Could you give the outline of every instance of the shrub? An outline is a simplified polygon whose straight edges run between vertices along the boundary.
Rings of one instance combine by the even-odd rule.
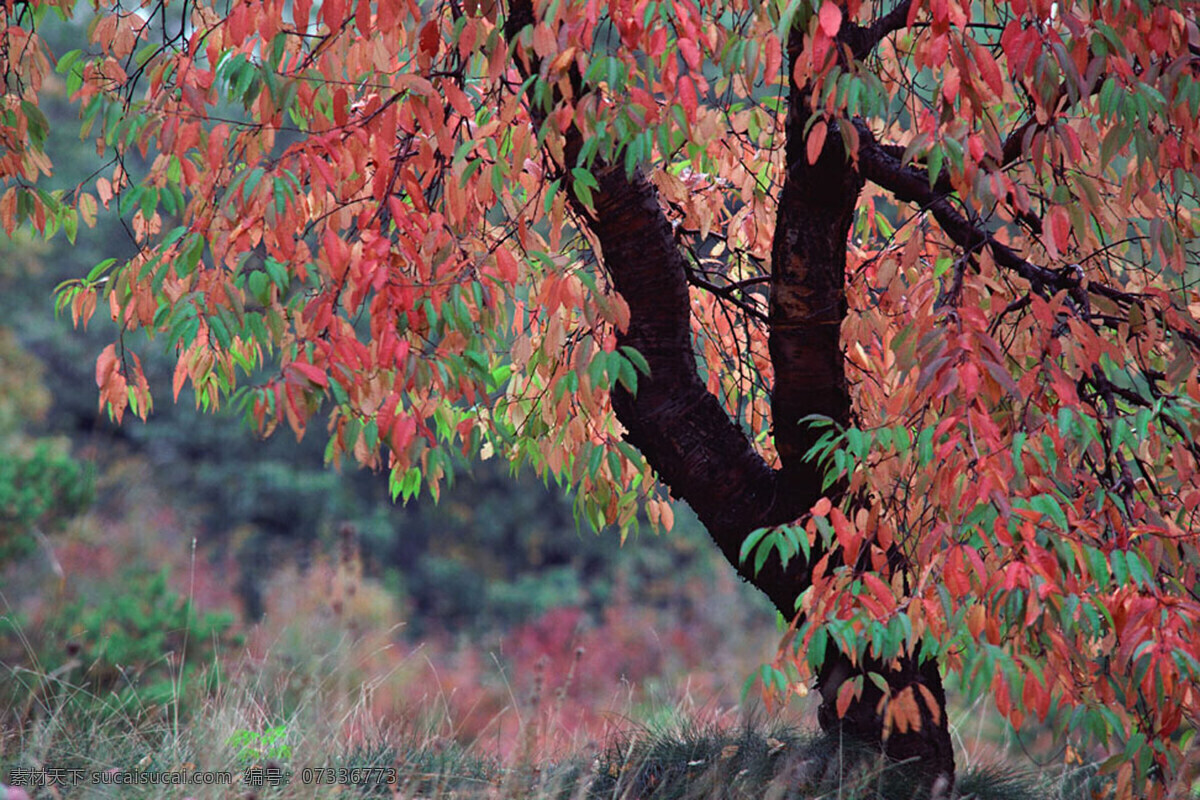
[[[99,703],[113,710],[146,714],[181,701],[185,687],[200,667],[213,666],[207,673],[210,682],[218,677],[216,654],[221,648],[241,645],[241,637],[232,632],[234,617],[229,613],[197,613],[189,601],[167,588],[167,570],[152,573],[137,573],[115,584],[115,593],[90,602],[81,598],[65,604],[45,620],[38,635],[27,642],[38,679],[33,686],[21,681],[43,704],[62,688],[69,688],[69,702]],[[8,623],[10,635],[19,633],[19,627],[12,620],[0,619]]]

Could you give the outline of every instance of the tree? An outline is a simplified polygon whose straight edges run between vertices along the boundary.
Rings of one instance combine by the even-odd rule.
[[[724,555],[795,624],[770,680],[784,690],[816,680],[823,727],[878,743],[895,759],[917,758],[929,790],[945,791],[954,767],[940,670],[954,671],[1016,723],[1031,715],[1103,747],[1122,796],[1169,792],[1200,712],[1198,563],[1197,198],[1200,38],[1195,7],[1183,0],[943,0],[770,2],[441,2],[250,0],[127,9],[98,0],[89,50],[62,54],[56,66],[82,110],[83,134],[113,159],[93,183],[54,192],[33,185],[49,168],[37,96],[51,75],[34,26],[51,8],[69,15],[70,0],[7,6],[2,224],[68,233],[114,204],[142,249],[59,288],[56,304],[84,324],[101,304],[120,332],[96,363],[101,402],[116,420],[152,409],[131,333],[141,328],[176,351],[175,397],[189,381],[204,408],[234,401],[263,433],[327,419],[328,457],[387,469],[395,496],[438,491],[454,447],[471,456],[498,455],[579,490],[578,513],[596,526],[636,524],[637,509],[670,528],[663,490],[691,504]]]

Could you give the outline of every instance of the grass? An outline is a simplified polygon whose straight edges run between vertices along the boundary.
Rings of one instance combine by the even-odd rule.
[[[535,800],[796,800],[811,798],[866,800],[915,797],[912,778],[902,765],[887,764],[872,753],[794,728],[759,720],[731,728],[683,723],[658,729],[632,727],[590,751],[585,747],[553,761],[542,756],[556,731],[537,729],[544,715],[526,714],[527,727],[513,734],[523,739],[506,762],[442,734],[453,727],[431,715],[410,717],[403,725],[381,723],[364,694],[355,699],[326,681],[316,681],[286,710],[278,708],[272,682],[259,677],[226,680],[215,693],[199,697],[185,694],[166,707],[139,707],[135,713],[47,675],[34,682],[10,672],[0,680],[40,684],[44,688],[24,720],[6,715],[0,740],[0,778],[11,785],[30,772],[80,770],[85,780],[53,790],[28,788],[34,798],[290,798],[404,798],[408,800],[515,800],[520,797]],[[959,777],[956,797],[982,800],[1083,800],[1102,788],[1087,770],[1049,780],[1023,775],[1003,766],[966,769]],[[146,782],[155,774],[174,776],[230,776],[228,785],[161,785]],[[91,775],[140,776],[141,781],[117,785],[94,783]]]
[[[530,639],[556,642],[543,649],[558,660],[530,654],[488,673],[484,647],[472,642],[460,662],[402,644],[388,622],[397,616],[390,595],[352,569],[350,579],[332,570],[311,569],[305,574],[282,574],[268,597],[272,614],[236,647],[215,638],[186,659],[167,652],[131,667],[130,650],[106,652],[120,681],[97,682],[100,663],[80,650],[61,666],[43,655],[63,645],[47,633],[44,613],[26,629],[2,602],[0,618],[18,634],[0,654],[0,781],[11,784],[55,770],[72,785],[28,789],[33,798],[261,799],[398,798],[405,800],[702,800],[897,799],[914,797],[914,782],[903,765],[887,764],[870,752],[764,718],[738,724],[736,711],[709,713],[692,701],[707,689],[655,704],[631,687],[606,705],[596,677],[626,673],[625,657],[645,649],[645,617],[610,620],[590,639],[596,661],[583,660],[571,626],[557,639],[536,628]],[[967,800],[1079,800],[1107,795],[1089,768],[1036,776],[972,763],[959,774],[957,797]],[[228,777],[223,785],[150,783],[152,777]],[[128,596],[135,585],[103,574],[95,579],[100,595],[112,585]],[[191,616],[157,614],[192,637]],[[193,603],[197,562],[189,568],[187,604]],[[709,658],[702,662],[709,674],[730,672]],[[173,609],[178,601],[161,599],[151,606]],[[993,740],[981,723],[973,738]],[[333,608],[331,594],[345,600]],[[133,782],[113,784],[114,775]]]

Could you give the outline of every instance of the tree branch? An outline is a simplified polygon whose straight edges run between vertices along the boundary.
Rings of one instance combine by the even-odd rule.
[[[1073,271],[1056,270],[1036,265],[1028,261],[1011,248],[999,242],[988,232],[977,227],[969,221],[952,205],[947,196],[931,188],[927,172],[912,166],[903,166],[899,158],[892,154],[886,146],[881,146],[864,122],[854,121],[860,137],[859,168],[864,178],[890,191],[898,200],[917,203],[931,212],[945,233],[958,245],[971,254],[989,249],[997,264],[1015,272],[1030,283],[1033,290],[1043,293],[1076,288],[1080,283]]]
[[[929,210],[947,235],[969,254],[988,249],[999,266],[1014,272],[1028,282],[1032,290],[1043,296],[1049,296],[1065,290],[1070,294],[1072,304],[1091,325],[1096,321],[1090,313],[1089,294],[1105,298],[1128,308],[1137,305],[1144,313],[1157,319],[1169,330],[1196,351],[1200,353],[1200,332],[1169,324],[1163,310],[1154,306],[1147,297],[1119,290],[1098,281],[1082,282],[1083,274],[1078,265],[1070,264],[1054,269],[1034,264],[1009,247],[996,240],[991,233],[976,226],[955,209],[946,195],[930,187],[927,173],[921,168],[902,165],[890,146],[879,144],[866,124],[856,119],[855,124],[860,137],[859,169],[864,178],[890,191],[898,200],[916,203]]]
[[[894,9],[866,26],[854,24],[843,25],[838,38],[849,45],[855,59],[862,60],[887,36],[894,32],[907,27],[907,21],[911,6],[911,0],[902,0]]]
[[[748,315],[761,322],[767,322],[768,318],[760,309],[736,296],[737,292],[741,291],[744,287],[739,282],[725,285],[718,285],[700,276],[696,270],[686,267],[687,280],[691,285],[709,292],[735,305]]]

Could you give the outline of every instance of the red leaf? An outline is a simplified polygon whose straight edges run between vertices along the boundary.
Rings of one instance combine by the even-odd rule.
[[[977,395],[980,384],[980,373],[978,367],[973,363],[969,362],[959,366],[959,375],[960,381],[965,391],[967,399],[972,399]]]
[[[341,27],[344,20],[344,0],[324,0],[320,12],[321,18],[331,32],[338,31]]]
[[[862,540],[861,532],[853,526],[839,508],[833,508],[830,513],[830,518],[833,525],[838,543],[845,553],[847,563],[853,565],[857,562]]]
[[[357,0],[355,15],[355,19],[356,25],[363,36],[371,36],[371,5],[370,0]]]
[[[340,282],[345,277],[350,263],[351,256],[350,249],[346,242],[331,229],[326,229],[323,239],[323,249],[329,265],[331,275]]]
[[[1003,82],[999,67],[990,52],[969,36],[966,40],[976,67],[980,75],[991,91],[998,97],[1003,96]]]
[[[305,378],[317,385],[323,387],[328,387],[328,378],[325,371],[311,364],[297,361],[298,362],[292,362],[289,366]]]
[[[695,42],[687,38],[681,38],[677,40],[677,45],[685,61],[691,70],[699,70],[701,67],[701,54]]]
[[[871,572],[863,573],[862,580],[868,589],[871,595],[890,613],[895,609],[895,597],[890,587],[877,575]]]
[[[961,84],[961,72],[957,69],[953,67],[947,66],[944,73],[944,78],[942,88],[942,92],[943,96],[947,102],[953,102],[958,95]]]
[[[679,101],[686,113],[688,119],[694,119],[698,101],[695,85],[689,76],[681,76],[677,83],[677,92]]]
[[[780,43],[777,38],[772,36],[767,38],[766,45],[766,59],[764,73],[764,79],[768,85],[772,84],[779,78],[782,61],[782,52]]]
[[[1068,250],[1071,230],[1071,224],[1069,214],[1063,206],[1056,206],[1050,212],[1049,217],[1053,243],[1057,247],[1059,254],[1064,253]]]
[[[194,114],[202,118],[207,116],[205,99],[203,94],[194,86],[189,83],[185,83],[182,87],[182,94],[183,98]]]
[[[852,701],[857,694],[855,683],[853,680],[848,680],[839,687],[836,705],[837,713],[839,718],[844,717]]]
[[[970,585],[969,578],[964,573],[965,561],[959,548],[955,547],[949,553],[944,564],[942,577],[945,585],[953,597],[958,598],[965,597],[970,591]]]
[[[312,2],[312,0],[293,0],[293,22],[298,32],[306,32],[309,24]]]
[[[344,87],[339,87],[334,91],[332,103],[332,109],[335,124],[341,127],[345,126],[348,120],[349,95]]]
[[[416,421],[408,414],[397,414],[390,428],[390,442],[392,450],[398,453],[404,452],[415,438],[416,430]]]
[[[441,41],[439,25],[436,20],[432,20],[425,25],[420,32],[419,43],[420,50],[431,58],[436,56],[440,48]]]
[[[495,254],[498,272],[500,279],[507,284],[514,284],[518,281],[519,273],[518,265],[515,259],[509,251],[503,247],[498,247]]]
[[[840,27],[843,16],[841,9],[831,0],[826,0],[821,7],[819,14],[819,23],[822,31],[831,38],[836,36]]]

